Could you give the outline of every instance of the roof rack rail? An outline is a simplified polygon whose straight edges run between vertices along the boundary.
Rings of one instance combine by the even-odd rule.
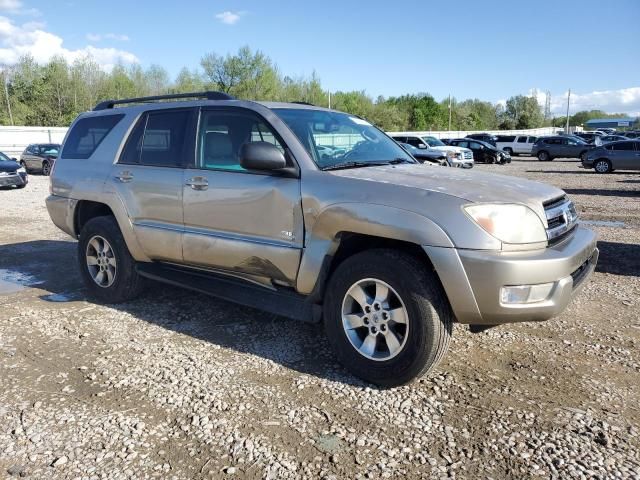
[[[304,105],[313,106],[317,106],[313,104],[308,102],[302,101],[294,101],[289,103]]]
[[[188,98],[197,98],[209,100],[235,100],[235,97],[222,92],[212,91],[206,91],[204,92],[186,93],[152,96],[132,98],[116,100],[108,100],[98,103],[93,110],[96,111],[114,108],[115,105],[134,103],[143,103],[161,100]]]

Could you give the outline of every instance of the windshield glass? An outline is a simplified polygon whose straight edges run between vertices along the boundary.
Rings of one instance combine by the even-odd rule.
[[[7,155],[1,152],[0,153],[0,161],[12,161]]]
[[[368,122],[360,118],[342,113],[308,109],[274,109],[277,113],[299,139],[314,161],[321,169],[330,168],[348,162],[358,162],[358,166],[366,166],[361,164],[376,164],[400,160],[410,163],[415,163],[414,159],[408,154],[394,141]]]
[[[430,147],[445,146],[446,146],[443,142],[436,138],[431,136],[425,136],[421,137]]]

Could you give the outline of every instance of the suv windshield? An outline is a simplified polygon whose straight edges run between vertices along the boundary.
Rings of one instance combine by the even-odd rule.
[[[414,159],[394,141],[368,122],[360,118],[343,113],[308,109],[273,109],[294,133],[309,153],[316,164],[322,169],[330,169],[334,167],[357,167],[389,163],[416,163]]]
[[[431,147],[446,146],[443,142],[436,138],[431,136],[423,136],[422,139]]]

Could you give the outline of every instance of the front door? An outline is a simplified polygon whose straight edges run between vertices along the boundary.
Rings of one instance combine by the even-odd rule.
[[[129,137],[118,163],[114,165],[106,188],[113,188],[122,201],[132,222],[133,229],[142,248],[148,257],[154,260],[182,262],[183,207],[182,203],[183,187],[183,167],[194,154],[196,110],[183,108],[152,111],[142,114]]]
[[[196,161],[184,173],[184,223],[183,250],[185,263],[275,280],[291,285],[295,284],[303,243],[303,226],[299,178],[289,178],[278,174],[244,170],[239,163],[239,149],[245,142],[266,141],[274,144],[284,152],[284,144],[262,118],[249,109],[203,109],[200,115]]]

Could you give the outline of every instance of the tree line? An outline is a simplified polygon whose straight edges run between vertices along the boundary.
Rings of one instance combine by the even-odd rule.
[[[70,63],[62,57],[53,57],[47,64],[38,64],[32,57],[24,56],[14,66],[1,68],[5,87],[0,104],[0,125],[48,126],[68,126],[80,112],[90,110],[101,100],[212,90],[222,91],[242,99],[255,99],[273,101],[299,101],[333,108],[363,117],[387,131],[414,130],[447,130],[450,124],[452,130],[481,130],[533,128],[557,124],[563,127],[565,119],[545,119],[535,96],[520,95],[509,98],[505,105],[474,99],[459,101],[454,98],[438,101],[428,93],[409,94],[396,97],[371,97],[363,91],[327,92],[315,72],[309,77],[292,77],[282,74],[275,63],[265,54],[244,46],[235,53],[224,56],[214,53],[204,54],[197,69],[183,68],[174,80],[160,65],[152,65],[145,69],[137,64],[126,66],[119,63],[109,71],[104,70],[89,56]],[[604,111],[578,112],[569,120],[583,122],[590,118],[609,116]]]

